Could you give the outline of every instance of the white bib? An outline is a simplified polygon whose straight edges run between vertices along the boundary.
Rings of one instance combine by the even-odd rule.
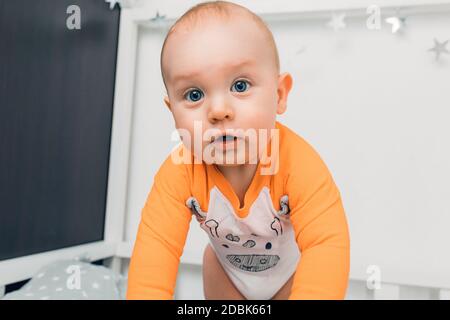
[[[215,252],[219,261],[232,282],[245,297],[250,300],[258,299],[265,300],[271,299],[288,280],[296,270],[301,255],[296,242],[292,225],[289,219],[289,210],[287,196],[283,196],[280,201],[283,210],[276,211],[273,206],[269,190],[265,185],[248,211],[248,215],[241,219],[235,212],[230,202],[215,185],[210,192],[208,212],[202,212],[196,199],[192,197],[188,199],[187,204],[200,223],[200,227],[206,231],[209,237],[211,245]]]

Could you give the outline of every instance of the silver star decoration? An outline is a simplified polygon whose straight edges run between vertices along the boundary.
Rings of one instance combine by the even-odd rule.
[[[109,3],[110,7],[110,11],[111,9],[112,11],[117,3],[120,7],[120,0],[105,0],[106,3]]]
[[[447,40],[441,43],[435,37],[434,42],[434,47],[428,50],[429,51],[435,52],[436,56],[436,60],[439,60],[440,55],[443,53],[450,54],[450,52],[446,47],[449,41],[450,40]]]
[[[391,30],[393,34],[398,32],[398,31],[403,29],[405,26],[406,21],[406,17],[400,14],[400,10],[398,9],[396,9],[396,14],[393,16],[389,17],[385,19],[386,22],[392,25],[392,29]]]
[[[165,20],[165,17],[167,16],[163,15],[161,16],[157,10],[156,16],[150,19],[152,22],[156,22],[160,23],[158,22]]]
[[[152,24],[154,24],[159,28],[164,26],[164,23],[166,19],[166,15],[160,15],[158,11],[157,10],[155,17],[151,18],[150,20]]]
[[[331,20],[327,23],[327,26],[331,27],[335,30],[333,31],[337,31],[340,29],[344,29],[346,26],[344,19],[346,15],[345,13],[337,14],[333,13]]]

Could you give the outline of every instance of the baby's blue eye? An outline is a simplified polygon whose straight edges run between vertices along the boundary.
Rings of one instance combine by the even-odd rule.
[[[247,81],[243,80],[238,80],[240,81],[236,81],[233,85],[233,88],[235,88],[237,92],[242,92],[246,91],[249,84]]]
[[[185,96],[188,100],[192,102],[196,102],[200,100],[202,98],[203,94],[200,90],[194,89],[195,90],[190,90]]]

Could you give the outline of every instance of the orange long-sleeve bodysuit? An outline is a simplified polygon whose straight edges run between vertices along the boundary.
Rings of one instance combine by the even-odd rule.
[[[127,299],[172,299],[180,260],[193,214],[207,233],[222,265],[238,289],[249,299],[269,299],[295,271],[294,281],[289,299],[343,299],[347,288],[350,264],[350,242],[347,222],[339,191],[328,169],[316,151],[301,137],[277,121],[276,126],[279,131],[279,169],[274,175],[260,175],[261,162],[245,195],[244,207],[240,208],[240,202],[231,185],[214,165],[198,164],[175,164],[169,155],[155,176],[153,185],[143,209],[129,268]]]

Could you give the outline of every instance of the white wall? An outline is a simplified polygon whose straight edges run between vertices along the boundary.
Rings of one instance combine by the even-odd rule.
[[[450,210],[446,199],[450,199],[450,189],[447,182],[450,178],[450,110],[450,55],[443,56],[438,63],[427,50],[433,46],[433,37],[443,41],[450,38],[450,13],[414,15],[407,19],[407,27],[402,34],[392,35],[388,25],[383,23],[380,31],[369,31],[365,26],[365,17],[346,18],[347,28],[336,33],[325,26],[327,19],[320,18],[270,23],[280,54],[282,70],[293,74],[294,84],[288,103],[288,111],[278,119],[293,129],[313,145],[328,165],[342,194],[351,232],[351,275],[354,280],[350,284],[347,298],[372,298],[374,293],[365,287],[366,270],[369,265],[380,266],[382,281],[402,284],[400,298],[437,298],[437,292],[427,287],[450,287],[450,256],[448,249],[449,240]],[[159,66],[159,56],[165,30],[140,28],[132,132],[127,210],[126,240],[134,241],[142,207],[152,184],[152,177],[175,143],[169,139],[174,127],[170,112],[163,103],[163,87]],[[199,266],[182,265],[176,292],[176,298],[202,299],[201,270]],[[206,236],[193,220],[185,249],[201,254],[207,240]]]

